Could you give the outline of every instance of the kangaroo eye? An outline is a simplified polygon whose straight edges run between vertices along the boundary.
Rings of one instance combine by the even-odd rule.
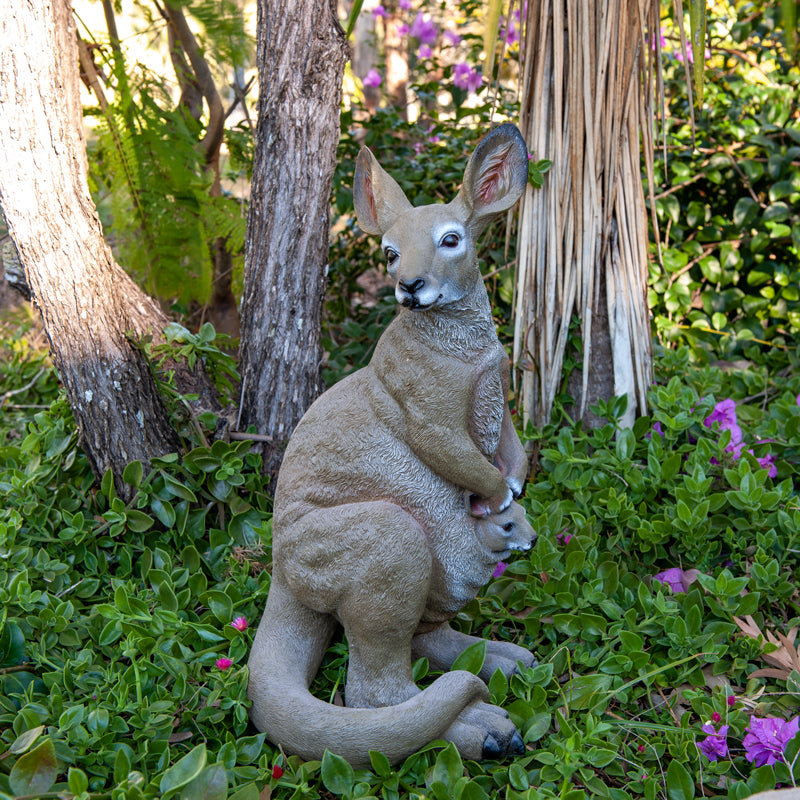
[[[384,252],[387,260],[388,265],[392,265],[400,255],[394,250],[390,248],[386,248]]]
[[[502,527],[504,531],[510,533],[513,531],[514,527],[513,523],[509,522],[505,524]]]
[[[441,239],[440,246],[448,248],[456,248],[459,244],[459,238],[457,234],[453,233],[449,233]]]

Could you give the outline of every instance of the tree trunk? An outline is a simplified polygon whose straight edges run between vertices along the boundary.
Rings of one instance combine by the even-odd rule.
[[[554,161],[541,191],[528,188],[521,208],[514,363],[526,365],[521,381],[524,417],[541,426],[549,420],[554,400],[562,384],[562,363],[570,343],[569,327],[574,315],[580,319],[580,371],[569,383],[578,408],[576,415],[589,425],[602,424],[590,411],[590,404],[627,393],[629,405],[622,424],[630,426],[638,413],[645,413],[652,368],[652,349],[647,299],[648,225],[641,178],[642,152],[652,173],[654,109],[653,74],[658,53],[650,44],[659,40],[659,4],[650,0],[532,0],[528,3],[524,49],[521,126],[530,150],[536,158]]]
[[[242,427],[254,425],[259,433],[272,437],[272,445],[264,450],[266,471],[276,475],[284,445],[304,412],[322,390],[321,372],[320,321],[327,269],[330,192],[339,133],[339,110],[343,72],[349,51],[336,15],[336,0],[258,0],[257,60],[260,86],[256,147],[245,259],[245,276],[241,310]]]
[[[28,0],[6,5],[1,16],[0,75],[0,198],[11,234],[21,258],[34,304],[39,308],[55,364],[73,410],[83,447],[98,478],[110,467],[118,478],[129,461],[149,459],[178,449],[179,444],[145,358],[129,341],[128,335],[141,336],[149,332],[158,336],[168,320],[156,304],[144,294],[112,259],[89,191],[78,86],[78,56],[74,21],[68,0]],[[127,498],[130,488],[117,481],[118,493]]]

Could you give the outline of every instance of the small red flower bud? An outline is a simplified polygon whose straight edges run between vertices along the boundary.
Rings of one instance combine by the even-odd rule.
[[[281,778],[284,774],[284,770],[278,765],[274,765],[272,771],[272,778],[277,780]]]

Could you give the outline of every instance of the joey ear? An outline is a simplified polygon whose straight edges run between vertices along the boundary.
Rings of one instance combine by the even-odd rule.
[[[388,173],[383,170],[370,150],[363,146],[357,158],[354,179],[354,202],[358,225],[366,234],[381,235],[389,229],[400,214],[413,208],[398,184]]]
[[[510,123],[504,123],[493,130],[480,141],[467,166],[462,186],[457,197],[469,212],[469,224],[479,232],[496,216],[510,209],[523,193],[528,179],[528,151],[522,136],[516,126]]]

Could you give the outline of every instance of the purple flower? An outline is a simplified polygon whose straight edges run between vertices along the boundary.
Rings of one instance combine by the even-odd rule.
[[[412,3],[411,0],[399,0],[398,5],[401,10],[409,11],[412,7]]]
[[[729,398],[717,403],[709,416],[704,419],[704,425],[711,428],[714,422],[718,422],[720,431],[727,430],[738,426],[738,422],[735,407],[735,401]]]
[[[430,58],[432,55],[432,51],[430,47],[426,44],[422,44],[419,48],[418,53],[418,57],[421,59],[426,58]]]
[[[462,41],[462,37],[458,34],[453,31],[445,30],[443,34],[444,38],[453,46],[458,46]]]
[[[224,671],[228,669],[232,666],[233,662],[230,658],[225,657],[221,657],[216,660],[215,665],[220,670]]]
[[[372,13],[374,18],[376,19],[379,17],[387,18],[389,16],[386,10],[380,4],[373,9]]]
[[[728,724],[720,727],[717,732],[711,723],[707,723],[702,726],[702,730],[709,735],[701,742],[696,743],[698,748],[710,761],[715,761],[728,755],[728,747],[726,738],[729,728]]]
[[[247,619],[243,616],[237,617],[230,623],[232,627],[241,632],[245,631],[249,626]]]
[[[666,39],[664,33],[664,29],[662,26],[660,29],[659,43],[662,50],[666,48]],[[656,49],[656,38],[654,33],[651,38],[651,48],[654,52]]]
[[[777,469],[775,465],[775,456],[772,454],[768,454],[756,459],[762,469],[768,469],[768,476],[774,479],[777,475]]]
[[[397,28],[398,35],[403,36],[407,35],[410,29],[407,24],[399,24]]]
[[[504,34],[504,39],[507,45],[511,46],[520,41],[519,32],[515,20],[512,18],[509,22]]]
[[[362,82],[365,87],[376,87],[380,85],[382,81],[382,79],[380,75],[375,69],[371,69],[363,79]]]
[[[665,570],[653,576],[653,580],[657,580],[669,587],[673,593],[685,593],[690,585],[696,581],[699,571],[694,569],[684,570],[676,567]]]
[[[779,761],[785,761],[784,752],[787,744],[797,735],[800,728],[800,715],[788,722],[779,718],[758,718],[752,715],[743,741],[746,759],[751,762],[757,767],[774,764]]]
[[[664,433],[660,421],[656,421],[653,425],[651,431],[644,435],[646,439],[651,439],[653,433],[659,434],[663,441]]]
[[[564,546],[568,544],[572,537],[572,534],[566,533],[561,533],[556,535],[556,541]]]
[[[456,87],[474,93],[481,85],[483,81],[483,77],[476,69],[471,67],[466,62],[462,62],[455,65],[453,69],[453,82]]]
[[[500,577],[504,572],[508,566],[508,564],[504,562],[500,561],[497,565],[493,573],[493,577],[496,578]]]
[[[432,20],[426,19],[422,12],[419,12],[413,21],[410,30],[410,35],[418,39],[422,44],[431,45],[435,44],[438,37],[438,28]]]

